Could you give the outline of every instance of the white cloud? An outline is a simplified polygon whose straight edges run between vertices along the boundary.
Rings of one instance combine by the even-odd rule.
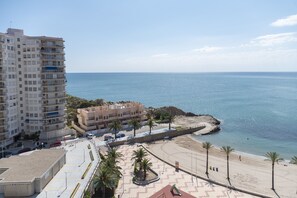
[[[196,52],[206,53],[210,53],[218,51],[222,49],[222,47],[211,47],[207,46],[200,48],[192,50]]]
[[[254,39],[250,42],[251,45],[255,46],[270,46],[282,44],[292,42],[296,42],[297,40],[297,36],[296,32],[291,32],[289,33],[271,34],[269,35],[261,36]]]
[[[150,72],[154,71],[161,72],[198,72],[233,71],[296,71],[297,49],[287,49],[265,48],[259,48],[245,48],[228,50],[228,51],[223,50],[218,53],[190,53],[192,52],[184,53],[185,52],[172,54],[164,59],[159,59],[146,56],[139,56],[132,59],[121,62],[121,68],[125,68],[125,71],[141,71]]]
[[[163,53],[161,54],[155,54],[151,56],[154,58],[159,58],[168,57],[169,55],[170,54]]]
[[[296,15],[292,15],[282,19],[279,19],[272,23],[271,25],[277,27],[290,26],[297,25],[297,13]]]

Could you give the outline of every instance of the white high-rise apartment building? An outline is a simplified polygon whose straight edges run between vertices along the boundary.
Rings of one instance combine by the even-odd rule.
[[[41,36],[27,36],[23,34],[23,30],[15,29],[8,29],[6,33],[0,33],[0,145],[6,145],[10,144],[14,141],[14,137],[21,133],[27,134],[31,134],[36,132],[40,132],[40,139],[53,139],[62,135],[59,131],[63,131],[65,124],[65,73],[64,42],[62,38],[58,38]]]

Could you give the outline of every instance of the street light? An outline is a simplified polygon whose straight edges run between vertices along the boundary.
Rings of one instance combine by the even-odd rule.
[[[66,186],[65,191],[67,188],[67,183],[68,185],[67,180],[67,172],[65,172],[65,178]]]
[[[65,172],[65,189],[57,196],[59,197],[66,191],[67,187],[67,172]],[[46,195],[47,197],[47,193],[46,191]]]

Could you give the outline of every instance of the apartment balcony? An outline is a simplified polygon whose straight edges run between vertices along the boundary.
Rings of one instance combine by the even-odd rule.
[[[43,89],[43,93],[62,93],[60,92],[66,93],[65,89],[54,89],[56,88],[51,89],[47,87],[44,87]]]
[[[64,120],[62,121],[63,120],[55,121],[46,120],[45,122],[44,120],[44,124],[45,126],[58,125],[56,124],[60,125],[58,124],[63,124],[66,122]]]
[[[6,126],[0,126],[0,132],[5,133],[6,133],[6,129],[7,131]]]
[[[53,60],[56,60],[65,61],[65,57],[61,55],[62,56],[54,55],[42,55],[41,57],[42,61],[47,60],[51,60],[49,61]]]
[[[51,82],[57,80],[66,79],[64,74],[63,73],[59,75],[58,73],[57,76],[53,77],[49,77],[43,76],[40,78],[45,81]]]
[[[1,111],[0,112],[0,120],[6,119],[5,118],[5,112]]]
[[[63,111],[54,111],[50,112],[45,112],[44,115],[44,120],[50,119],[54,118],[63,117],[65,116],[65,112]]]
[[[43,100],[56,99],[65,99],[66,97],[65,93],[64,95],[59,95],[47,96],[43,96],[42,98]]]
[[[42,53],[40,54],[45,56],[50,55],[55,55],[53,56],[58,55],[64,55],[66,54],[62,51],[58,51],[44,50],[39,51]]]
[[[60,86],[65,87],[66,79],[64,80],[53,80],[49,81],[45,80],[42,81],[42,86],[45,87]]]
[[[48,112],[59,111],[63,111],[66,109],[64,108],[60,106],[61,107],[45,107],[43,108],[43,112]]]
[[[4,89],[0,89],[0,96],[6,94],[6,90]]]
[[[63,43],[55,43],[41,42],[41,47],[44,48],[65,48]]]
[[[5,119],[1,119],[3,120],[0,119],[0,127],[2,126],[6,126],[7,123]]]
[[[42,68],[42,72],[45,73],[65,73],[65,66],[43,66]]]
[[[59,105],[63,105],[64,104],[65,106],[66,102],[52,102],[44,101],[43,103],[43,107],[55,106]]]
[[[5,103],[1,104],[0,105],[0,111],[6,111],[6,107]]]

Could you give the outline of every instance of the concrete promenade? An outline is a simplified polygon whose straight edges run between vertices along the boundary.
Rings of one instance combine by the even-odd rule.
[[[43,191],[35,197],[42,198],[50,198],[54,197],[69,198],[79,182],[79,187],[76,192],[74,197],[82,197],[85,189],[96,167],[99,162],[99,159],[94,146],[89,140],[83,139],[78,139],[80,140],[72,141],[68,142],[65,146],[63,141],[63,147],[67,150],[66,159],[66,163],[63,167],[47,185]],[[90,169],[88,171],[84,179],[81,178],[90,163],[91,163]],[[94,157],[94,161],[91,161],[89,152],[92,151]],[[87,149],[90,143],[91,149]]]
[[[296,197],[297,178],[296,171],[296,165],[284,163],[279,163],[275,164],[275,192],[271,190],[271,162],[260,158],[253,158],[243,155],[240,161],[236,154],[231,154],[230,159],[230,182],[226,179],[227,175],[226,170],[226,155],[219,150],[212,148],[209,153],[209,166],[215,167],[215,171],[209,170],[209,179],[220,183],[224,185],[229,185],[240,189],[270,197],[282,197],[291,198]],[[179,136],[178,140],[166,141],[168,142],[159,141],[149,145],[148,149],[154,153],[155,155],[172,164],[178,161],[181,167],[186,170],[193,173],[206,178],[205,169],[205,161],[206,155],[204,150],[201,145],[191,142],[184,142],[187,148],[182,147],[177,144],[176,141],[185,141]],[[201,147],[201,152],[193,151],[195,147]],[[218,171],[216,171],[217,167]]]
[[[147,156],[153,164],[152,169],[159,174],[160,180],[145,186],[140,186],[136,185],[132,182],[133,174],[133,168],[131,159],[133,151],[141,148],[134,145],[124,145],[120,146],[118,151],[122,153],[124,157],[120,161],[120,165],[122,168],[122,172],[123,176],[119,183],[116,193],[115,197],[130,198],[149,197],[164,187],[169,184],[172,185],[176,184],[177,188],[178,188],[198,198],[209,198],[240,197],[252,197],[252,196],[239,192],[230,190],[230,189],[215,185],[201,179],[199,179],[182,171],[176,172],[174,168],[168,165],[154,157],[150,155]]]

